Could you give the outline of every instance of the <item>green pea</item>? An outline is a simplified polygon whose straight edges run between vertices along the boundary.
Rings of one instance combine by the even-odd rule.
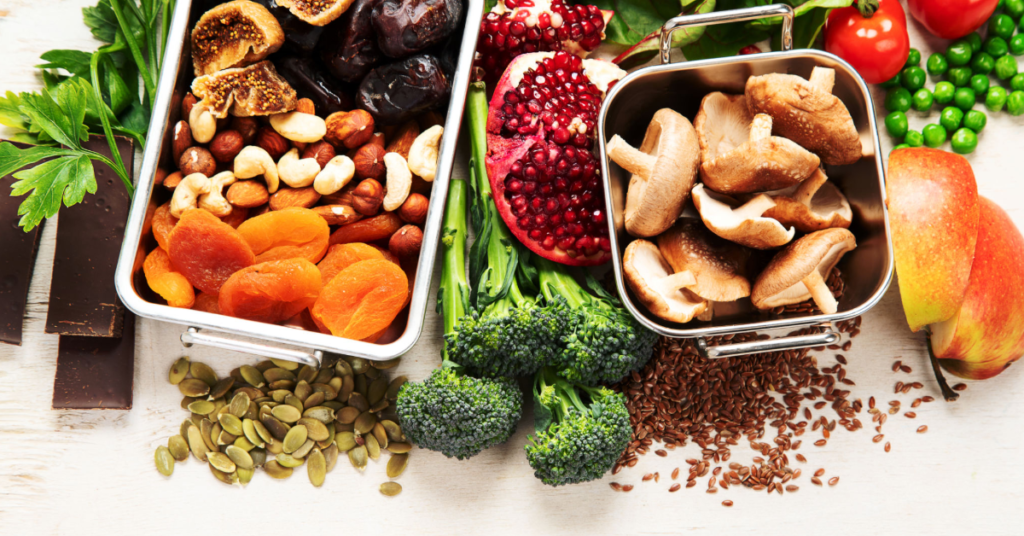
[[[880,84],[880,87],[887,89],[891,89],[900,86],[901,74],[902,73],[898,73],[890,79]]]
[[[993,70],[996,60],[986,52],[980,52],[974,56],[971,62],[971,69],[974,73],[987,75],[989,73]]]
[[[953,151],[959,154],[968,154],[973,152],[977,148],[978,141],[976,133],[967,128],[961,128],[955,132],[951,140],[951,144]]]
[[[927,112],[932,106],[934,99],[932,92],[926,88],[921,88],[914,93],[912,97],[912,109],[922,112]]]
[[[911,95],[907,89],[902,87],[899,87],[892,89],[887,93],[884,104],[887,111],[898,111],[905,112],[909,110],[911,106]]]
[[[933,76],[939,76],[945,74],[949,67],[948,63],[944,55],[940,53],[932,53],[929,57],[926,63],[926,68],[928,73]]]
[[[986,40],[984,47],[985,52],[991,56],[997,58],[1007,54],[1009,49],[1007,41],[1001,37],[997,36],[993,36]]]
[[[1019,19],[1024,13],[1024,0],[1006,0],[1003,5],[1003,10],[1006,14],[1015,19]]]
[[[995,71],[996,77],[1002,80],[1008,80],[1018,73],[1018,68],[1016,60],[1013,56],[1007,55],[998,59],[995,64]]]
[[[942,104],[947,104],[952,102],[956,87],[951,82],[941,81],[936,84],[934,91],[934,98],[937,103]]]
[[[904,143],[911,147],[920,147],[924,144],[922,132],[913,130],[908,130],[908,131],[904,138]],[[1024,102],[1022,102],[1022,107],[1024,107]],[[1022,96],[1024,96],[1024,92],[1022,92]]]
[[[939,148],[947,139],[947,132],[945,128],[940,125],[934,123],[925,126],[922,132],[925,146],[933,148]]]
[[[1014,55],[1017,56],[1024,54],[1024,34],[1019,33],[1012,37],[1009,42],[1009,52]],[[1024,22],[1024,19],[1021,20]]]
[[[909,128],[908,120],[906,114],[900,111],[894,111],[887,115],[885,119],[885,125],[888,132],[893,138],[900,139],[905,136]]]
[[[990,81],[988,76],[979,74],[972,76],[969,86],[977,95],[986,93],[990,86]]]
[[[998,86],[992,86],[987,93],[985,99],[985,104],[988,109],[993,112],[999,112],[1006,104],[1008,94],[1005,88]]]
[[[915,48],[910,48],[907,60],[906,59],[905,67],[915,66],[919,66],[922,58],[921,52]]]
[[[980,51],[982,47],[982,39],[979,33],[975,32],[968,35],[963,38],[970,46],[973,53]]]
[[[1013,18],[1006,14],[1000,14],[991,18],[989,22],[989,35],[994,35],[1007,39],[1011,37],[1016,28],[1016,24]]]
[[[896,150],[910,148],[911,146],[905,143],[897,145],[891,150],[894,151]]]
[[[1007,111],[1014,116],[1019,116],[1024,114],[1024,91],[1016,90],[1009,95],[1007,102]]]
[[[1024,90],[1024,73],[1019,73],[1013,76],[1010,81],[1010,85],[1011,91],[1020,91]]]
[[[987,123],[987,117],[985,113],[977,110],[970,110],[964,115],[963,126],[979,134],[983,130]]]
[[[961,126],[964,113],[958,108],[950,106],[942,110],[940,117],[939,124],[948,131],[953,132]]]
[[[964,40],[958,40],[951,44],[946,51],[946,56],[950,65],[957,66],[963,66],[969,63],[973,54],[973,50],[970,44]]]
[[[971,109],[976,102],[976,94],[972,89],[964,87],[965,88],[958,88],[955,93],[954,98],[954,104],[960,109],[965,111]]]
[[[927,77],[926,72],[921,68],[916,66],[912,66],[904,69],[901,74],[901,84],[907,89],[912,92],[916,91],[924,87]]]
[[[966,67],[953,67],[947,73],[947,79],[956,86],[959,87],[967,86],[972,75],[971,69]]]

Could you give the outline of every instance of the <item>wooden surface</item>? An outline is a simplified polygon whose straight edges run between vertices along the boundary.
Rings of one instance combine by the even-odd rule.
[[[166,381],[168,366],[185,351],[177,341],[183,327],[139,319],[133,411],[52,411],[50,407],[58,338],[43,333],[56,226],[47,224],[34,276],[23,347],[0,346],[0,535],[97,534],[166,534],[320,532],[372,534],[464,533],[557,534],[786,534],[826,531],[839,534],[1016,534],[1024,519],[1024,379],[1020,364],[985,384],[974,382],[956,404],[937,402],[918,407],[916,421],[894,415],[884,431],[893,451],[871,442],[873,429],[836,433],[825,448],[812,447],[805,434],[800,491],[782,497],[735,488],[712,495],[705,494],[706,478],[697,487],[670,494],[668,474],[696,452],[692,446],[663,458],[648,454],[637,467],[595,483],[553,489],[534,479],[522,452],[533,419],[525,417],[513,441],[461,463],[432,452],[414,449],[407,472],[399,480],[405,491],[396,498],[383,498],[376,489],[384,479],[384,463],[373,463],[360,475],[342,459],[321,490],[311,487],[302,468],[288,481],[274,481],[259,471],[248,488],[220,484],[194,458],[178,466],[169,479],[154,470],[153,451],[175,432],[186,413],[179,408],[180,392]],[[0,0],[0,90],[27,91],[40,86],[33,66],[42,52],[54,48],[95,48],[78,10],[93,0]],[[897,380],[924,382],[923,394],[939,395],[925,358],[922,334],[912,334],[906,327],[895,286],[864,319],[863,333],[847,353],[849,377],[857,382],[851,398],[875,395],[884,407]],[[997,201],[1024,227],[1024,195],[1021,148],[1024,119],[993,113],[972,160],[982,193]],[[425,333],[397,371],[419,380],[437,365],[441,330],[435,314],[428,311]],[[222,351],[194,349],[186,354],[212,365],[219,374],[257,358]],[[832,489],[810,485],[808,474],[820,467],[842,480]],[[921,40],[917,23],[912,23],[912,39],[924,51],[945,44]],[[897,356],[914,369],[912,374],[894,374],[889,368]],[[735,447],[732,461],[749,464],[754,453]],[[607,484],[613,481],[637,486],[631,493],[613,493]],[[661,483],[640,483],[645,472],[660,471]],[[818,358],[822,366],[832,364],[831,351]],[[920,115],[910,121],[919,130],[927,121]],[[914,433],[922,423],[930,427],[924,435]],[[736,502],[731,509],[720,505],[725,498]]]

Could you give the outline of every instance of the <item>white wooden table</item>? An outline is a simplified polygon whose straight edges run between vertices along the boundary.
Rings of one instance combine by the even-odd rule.
[[[429,451],[415,450],[401,482],[405,491],[395,499],[381,496],[376,489],[385,479],[383,463],[373,463],[360,475],[342,458],[322,489],[311,487],[302,468],[288,481],[274,481],[259,471],[248,488],[217,483],[205,466],[191,458],[166,479],[154,469],[153,454],[187,415],[179,408],[180,392],[166,381],[169,364],[185,352],[177,340],[183,327],[145,320],[138,322],[134,406],[131,411],[52,411],[50,407],[58,338],[43,333],[56,226],[47,224],[33,279],[23,347],[0,346],[0,534],[7,536],[62,534],[265,534],[291,530],[370,534],[460,533],[545,534],[805,533],[824,530],[845,534],[1019,534],[1024,520],[1024,379],[1020,364],[986,383],[972,383],[957,403],[922,404],[914,421],[893,416],[885,430],[891,453],[871,441],[873,429],[836,433],[825,448],[806,447],[800,491],[782,497],[735,488],[708,496],[701,485],[670,494],[668,474],[696,452],[693,446],[671,452],[668,458],[647,455],[637,467],[594,483],[553,489],[535,480],[522,452],[532,420],[525,417],[513,441],[461,463]],[[41,85],[34,66],[40,53],[53,48],[92,50],[96,45],[80,18],[80,9],[94,0],[0,0],[0,90],[29,91]],[[884,407],[897,380],[923,381],[926,393],[940,397],[924,353],[923,336],[907,330],[895,284],[881,303],[864,318],[863,332],[847,355],[854,398],[875,395]],[[976,152],[971,157],[982,193],[1000,203],[1024,228],[1024,175],[1021,152],[1024,119],[993,113]],[[435,314],[428,311],[425,333],[397,371],[419,380],[438,364],[441,329]],[[256,362],[253,356],[195,348],[186,353],[213,366],[221,376],[237,365]],[[821,466],[842,481],[833,488],[812,487],[809,474]],[[922,39],[920,27],[911,22],[912,40],[924,52],[945,46],[940,41]],[[897,355],[915,370],[909,375],[891,373],[890,366]],[[613,493],[607,484],[613,481],[637,486],[631,493]],[[639,482],[643,475],[656,470],[664,476],[659,484]],[[732,461],[748,462],[754,454],[737,447]],[[919,129],[928,121],[912,116],[911,127]],[[921,424],[930,426],[926,435],[914,433]],[[831,352],[820,358],[822,367],[831,363]],[[731,509],[720,505],[725,498],[736,502]]]

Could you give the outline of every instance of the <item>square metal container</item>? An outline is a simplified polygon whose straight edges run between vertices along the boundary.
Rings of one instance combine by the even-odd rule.
[[[859,246],[844,256],[838,265],[846,287],[835,314],[796,314],[776,316],[757,311],[748,299],[715,305],[714,320],[676,324],[653,316],[629,291],[623,278],[622,255],[631,238],[622,231],[625,196],[630,174],[604,156],[602,166],[609,220],[615,282],[622,301],[637,321],[659,334],[676,338],[701,338],[697,346],[711,358],[831,344],[839,338],[830,328],[818,335],[785,338],[709,348],[702,338],[759,330],[821,326],[862,315],[882,298],[892,279],[894,265],[885,199],[884,174],[872,100],[867,85],[851,66],[834,55],[817,50],[804,49],[671,64],[666,62],[668,48],[663,47],[663,64],[639,69],[618,82],[607,94],[598,120],[600,151],[606,155],[605,142],[617,134],[637,148],[643,139],[649,119],[660,108],[670,108],[693,120],[706,93],[717,91],[741,95],[748,77],[772,73],[786,73],[808,78],[814,66],[833,68],[836,74],[834,94],[846,105],[867,148],[873,148],[873,155],[848,166],[828,166],[827,177],[847,196],[855,216],[851,228]],[[686,26],[754,19],[772,15],[792,16],[792,9],[786,5],[770,6],[672,19],[664,28],[661,41],[666,44],[672,30]]]
[[[377,361],[395,358],[410,350],[421,335],[425,311],[434,301],[429,294],[430,280],[441,232],[443,212],[470,79],[470,73],[481,20],[483,16],[483,1],[466,1],[466,14],[458,63],[451,84],[452,88],[439,155],[437,174],[433,184],[430,206],[424,228],[422,248],[415,274],[411,275],[414,282],[408,314],[402,313],[385,336],[385,344],[367,343],[314,332],[193,310],[174,308],[146,298],[150,294],[144,280],[136,277],[136,258],[151,238],[143,230],[148,205],[154,193],[153,180],[159,164],[170,162],[170,139],[173,126],[180,118],[180,103],[193,77],[189,44],[190,28],[201,13],[193,13],[190,0],[179,0],[175,8],[167,41],[164,66],[158,83],[156,99],[139,176],[116,272],[116,288],[121,299],[130,310],[142,317],[180,324],[187,327],[181,338],[183,345],[199,344],[299,362],[318,366],[323,351],[362,357]],[[208,333],[208,331],[249,338],[245,340]]]

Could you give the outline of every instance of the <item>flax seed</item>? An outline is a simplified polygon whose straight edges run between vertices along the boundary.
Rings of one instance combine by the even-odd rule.
[[[820,479],[816,477],[813,477],[809,480],[813,483],[812,484],[819,486],[822,486],[822,483]]]
[[[827,441],[823,439],[815,441],[814,445],[820,447],[825,446],[827,443]]]
[[[915,412],[907,412],[903,415],[907,418],[913,419],[914,418],[917,416]]]
[[[677,483],[671,486],[668,490],[668,491],[673,493],[679,491],[680,488],[681,490],[681,485]]]
[[[891,446],[890,442],[886,442],[884,449],[886,453],[890,452],[891,448]]]
[[[931,396],[925,396],[921,398],[924,403],[929,403],[934,401],[934,398]]]
[[[964,383],[958,383],[953,386],[952,387],[953,390],[958,391],[963,391],[967,389],[967,385]]]
[[[679,469],[678,467],[673,470],[671,474],[671,478],[672,480],[676,480],[679,476],[680,468]]]
[[[734,503],[733,502],[732,500],[724,500],[722,503],[723,506],[728,507],[732,507]]]
[[[902,362],[898,360],[893,364],[892,369],[892,371],[895,372],[899,371],[902,364]]]
[[[837,475],[836,477],[832,477],[828,482],[829,486],[834,486],[839,483],[839,478]]]
[[[654,477],[655,476],[651,473],[647,473],[649,474],[645,474],[642,478],[642,482],[643,480],[644,482],[652,480]]]
[[[622,485],[616,482],[612,482],[608,485],[615,491],[621,491],[622,489]]]
[[[798,453],[797,455],[796,453],[796,459],[801,462],[806,463],[807,460],[806,459],[803,455]]]
[[[922,425],[917,429],[917,433],[923,433],[927,432],[928,428],[928,426],[926,425]]]
[[[912,373],[912,368],[906,365],[904,365],[900,367],[900,370],[905,373]]]
[[[625,492],[630,492],[635,487],[632,485],[623,485],[622,487],[622,491]]]

